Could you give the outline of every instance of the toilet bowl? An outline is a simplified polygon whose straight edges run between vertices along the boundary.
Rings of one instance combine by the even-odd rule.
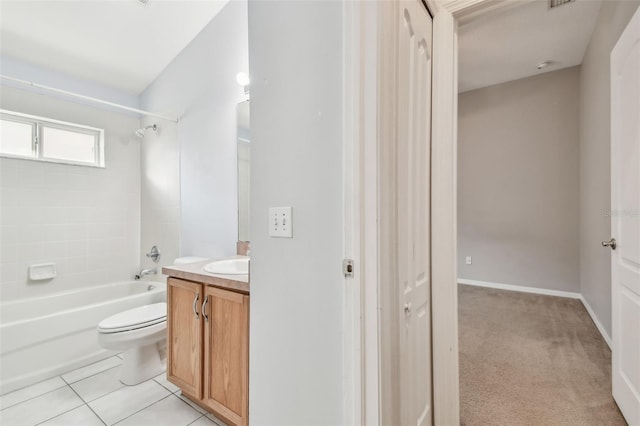
[[[116,314],[105,319],[98,325],[98,341],[102,348],[124,352],[120,375],[121,382],[127,385],[135,385],[159,375],[166,370],[166,361],[163,356],[164,341],[166,336],[166,318],[167,308],[166,303],[156,303],[135,308]]]

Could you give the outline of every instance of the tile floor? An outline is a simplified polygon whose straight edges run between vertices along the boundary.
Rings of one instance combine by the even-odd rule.
[[[122,360],[119,356],[114,356],[56,377],[4,395],[0,397],[0,424],[4,426],[31,426],[35,425],[88,426],[118,425],[127,426],[225,426],[224,423],[183,397],[177,387],[167,381],[164,373],[152,379],[135,386],[125,386],[118,380],[118,370]]]

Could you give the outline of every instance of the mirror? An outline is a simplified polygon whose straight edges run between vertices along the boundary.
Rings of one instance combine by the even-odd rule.
[[[238,176],[238,241],[245,242],[250,242],[249,225],[250,203],[250,102],[248,100],[238,103],[237,110],[237,154]]]

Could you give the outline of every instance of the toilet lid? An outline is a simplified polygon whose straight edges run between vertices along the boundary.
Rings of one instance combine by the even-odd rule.
[[[97,326],[100,331],[111,332],[129,330],[149,326],[166,320],[167,309],[167,305],[163,302],[138,307],[116,314],[105,319]]]

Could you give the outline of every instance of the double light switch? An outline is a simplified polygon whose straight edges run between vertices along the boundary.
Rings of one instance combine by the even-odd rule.
[[[292,207],[273,207],[269,209],[269,234],[271,237],[292,238]]]

